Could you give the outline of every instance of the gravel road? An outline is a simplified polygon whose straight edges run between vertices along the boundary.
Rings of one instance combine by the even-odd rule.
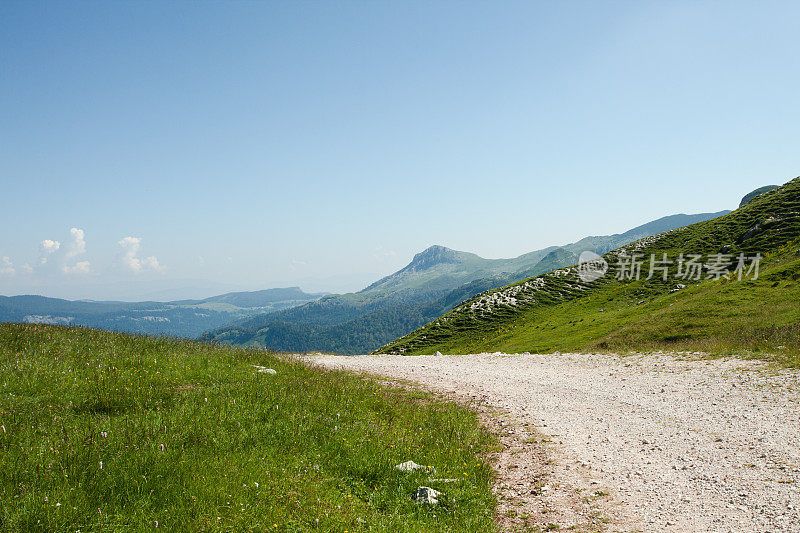
[[[312,363],[410,381],[460,400],[480,400],[501,410],[504,420],[498,427],[514,427],[507,433],[523,435],[527,429],[543,438],[552,469],[543,474],[542,465],[522,460],[513,465],[498,464],[499,485],[534,508],[539,500],[550,498],[552,504],[569,493],[584,494],[583,503],[589,502],[588,494],[608,495],[589,512],[602,514],[606,529],[622,531],[800,531],[800,373],[761,362],[732,359],[703,360],[688,354],[656,354],[624,356],[568,354],[532,355],[485,354],[462,356],[311,356]],[[579,515],[556,511],[549,515],[560,526],[583,528]],[[546,490],[525,490],[546,473]],[[500,458],[500,463],[514,461],[516,452]]]

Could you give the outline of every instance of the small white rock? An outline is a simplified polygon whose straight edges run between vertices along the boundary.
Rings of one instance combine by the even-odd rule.
[[[412,495],[412,499],[420,503],[426,503],[432,505],[438,505],[438,499],[442,494],[438,491],[429,487],[420,486],[416,489]]]
[[[398,470],[406,472],[413,472],[417,470],[427,470],[435,474],[436,470],[435,468],[422,465],[420,465],[410,460],[408,461],[397,465],[394,467]]]

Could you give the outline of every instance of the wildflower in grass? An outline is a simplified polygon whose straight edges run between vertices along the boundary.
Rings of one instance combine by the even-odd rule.
[[[4,434],[6,433],[6,429],[4,425],[3,425],[1,426],[0,427],[1,427]]]
[[[162,452],[165,451],[165,447],[163,443],[160,446],[160,448]]]
[[[101,460],[99,463],[99,469],[101,469],[102,471],[103,467],[103,463]]]

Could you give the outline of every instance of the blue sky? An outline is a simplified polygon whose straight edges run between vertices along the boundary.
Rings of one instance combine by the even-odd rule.
[[[795,2],[591,2],[44,2],[0,2],[0,226],[0,294],[35,293],[78,298],[136,297],[179,286],[253,289],[296,284],[315,290],[349,290],[403,266],[419,250],[436,243],[490,257],[508,257],[589,235],[620,232],[663,215],[733,209],[744,194],[761,185],[784,182],[800,173],[800,43],[797,39],[800,5]]]

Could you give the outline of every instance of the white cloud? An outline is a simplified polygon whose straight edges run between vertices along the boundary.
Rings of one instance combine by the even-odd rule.
[[[85,274],[90,272],[90,265],[89,261],[76,261],[72,264],[69,263],[78,256],[86,253],[86,247],[85,234],[83,230],[78,228],[70,228],[70,241],[65,245],[66,251],[61,269],[64,274]],[[49,241],[59,245],[55,247],[56,251],[61,245],[56,241]],[[42,241],[42,247],[46,241]]]
[[[33,268],[27,263],[26,263],[21,266],[21,268],[22,272],[26,274],[32,274],[33,272]]]
[[[293,259],[291,262],[290,267],[290,271],[293,272],[297,271],[298,268],[301,267],[305,266],[307,264],[306,262],[301,260]]]
[[[41,264],[46,264],[48,260],[48,256],[54,253],[60,249],[61,243],[58,241],[47,239],[41,241],[40,246],[41,257],[40,260]]]
[[[67,246],[68,246],[66,256],[68,260],[86,252],[86,248],[85,235],[83,230],[74,227],[70,229],[70,241]]]
[[[148,269],[158,271],[162,270],[163,267],[159,264],[158,259],[154,256],[149,256],[142,259],[141,262],[142,268],[146,270]]]
[[[13,264],[8,256],[3,256],[0,262],[0,275],[4,275],[13,276],[16,271]]]
[[[66,274],[88,274],[91,270],[89,261],[80,261],[71,266],[66,264],[62,266],[62,271]]]
[[[40,246],[43,252],[48,253],[52,253],[56,251],[60,248],[60,242],[48,239],[44,239],[46,240],[41,241]]]
[[[161,272],[164,268],[155,256],[151,256],[143,258],[137,257],[138,252],[141,245],[141,239],[136,237],[128,236],[117,242],[123,249],[122,263],[125,268],[135,273],[143,272],[147,270]]]
[[[381,246],[377,246],[373,251],[372,256],[374,260],[379,261],[396,256],[396,252],[392,250],[386,250]]]

